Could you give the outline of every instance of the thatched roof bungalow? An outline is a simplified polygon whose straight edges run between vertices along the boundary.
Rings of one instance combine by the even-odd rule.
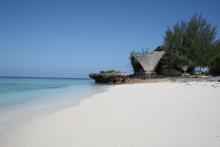
[[[131,62],[134,72],[134,74],[142,74],[151,75],[156,73],[158,65],[159,65],[160,61],[164,55],[166,53],[163,51],[151,51],[153,52],[145,53],[144,53],[140,55],[132,56],[131,58]]]

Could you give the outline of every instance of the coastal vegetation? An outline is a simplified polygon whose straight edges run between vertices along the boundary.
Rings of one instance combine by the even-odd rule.
[[[220,53],[219,53],[215,56],[214,56],[213,60],[212,58],[209,64],[209,70],[210,74],[215,75],[213,76],[217,76],[220,75]]]
[[[108,70],[104,71],[100,71],[100,73],[106,74],[119,73],[120,73],[120,71],[114,70]]]
[[[201,69],[205,67],[211,70],[210,74],[216,75],[220,73],[215,70],[219,70],[218,68],[219,64],[220,44],[219,40],[216,39],[216,35],[217,31],[215,26],[210,23],[201,15],[196,14],[188,21],[182,21],[177,23],[172,27],[167,29],[165,33],[164,42],[162,45],[166,53],[163,59],[163,64],[167,66],[167,68],[172,69],[172,68],[183,72],[183,67],[187,68],[187,72],[192,74],[197,66]]]

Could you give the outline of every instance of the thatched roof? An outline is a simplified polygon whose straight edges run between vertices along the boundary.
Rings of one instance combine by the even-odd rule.
[[[151,73],[155,72],[156,68],[159,63],[161,59],[165,53],[164,51],[153,51],[149,53],[145,53],[141,55],[135,56],[134,55],[131,59],[131,62],[135,72],[140,72]]]

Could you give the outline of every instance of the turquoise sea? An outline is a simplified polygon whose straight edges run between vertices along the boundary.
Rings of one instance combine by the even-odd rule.
[[[66,78],[38,78],[4,77],[0,77],[0,130],[10,127],[14,126],[14,125],[33,118],[48,113],[71,106],[76,105],[80,103],[80,99],[85,98],[99,92],[105,91],[109,86],[95,84],[92,80],[88,79]]]

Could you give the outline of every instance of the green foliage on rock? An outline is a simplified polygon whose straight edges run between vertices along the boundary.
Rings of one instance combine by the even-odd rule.
[[[108,70],[104,71],[100,71],[100,73],[107,74],[118,73],[122,73],[120,71],[112,70]]]

